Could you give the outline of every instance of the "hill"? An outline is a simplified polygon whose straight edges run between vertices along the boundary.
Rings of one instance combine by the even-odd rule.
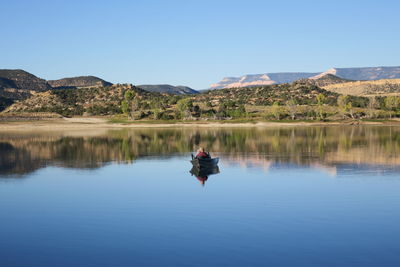
[[[253,105],[272,105],[275,101],[281,104],[285,104],[289,100],[294,99],[298,104],[305,105],[317,103],[317,96],[320,94],[324,94],[327,98],[326,102],[328,103],[335,104],[337,100],[338,94],[336,93],[324,90],[306,80],[301,80],[290,84],[289,83],[263,86],[239,88],[228,88],[215,90],[211,90],[197,96],[196,99],[200,101],[208,101],[216,103],[223,101],[233,101],[240,104]]]
[[[138,87],[144,90],[151,92],[164,93],[180,95],[183,94],[198,94],[199,92],[189,87],[185,86],[174,86],[166,84],[162,84],[158,85],[139,85]]]
[[[349,95],[365,96],[380,95],[385,95],[400,94],[400,79],[382,79],[384,80],[368,81],[355,81],[335,84],[331,84],[323,86],[324,89],[333,92]]]
[[[4,109],[8,106],[12,104],[16,100],[22,100],[27,98],[31,96],[35,92],[42,92],[51,89],[51,86],[43,79],[39,78],[34,75],[27,72],[23,70],[0,69],[0,111]]]
[[[7,86],[13,86],[9,88],[12,88],[25,90],[32,91],[44,91],[48,90],[52,88],[47,82],[46,80],[39,78],[32,74],[20,69],[15,70],[5,69],[0,69],[1,86],[4,88],[8,88]]]
[[[14,81],[11,80],[6,78],[0,77],[0,88],[17,88],[17,86]]]
[[[77,76],[79,77],[62,78],[64,79],[54,80],[49,80],[48,82],[52,87],[57,89],[58,87],[59,89],[66,88],[73,88],[94,87],[103,87],[110,86],[113,84],[97,77],[93,76]]]
[[[329,85],[343,83],[350,82],[353,80],[344,79],[339,77],[332,74],[326,74],[324,75],[318,75],[318,77],[312,77],[308,79],[308,81],[320,87],[326,86]]]
[[[93,115],[108,115],[121,113],[121,103],[127,90],[132,90],[139,98],[144,99],[151,98],[151,94],[131,85],[114,85],[107,87],[78,88],[74,90],[63,89],[55,90],[51,90],[44,92],[34,94],[33,96],[23,101],[15,103],[11,106],[7,108],[5,112],[54,112],[66,116],[90,114]]]

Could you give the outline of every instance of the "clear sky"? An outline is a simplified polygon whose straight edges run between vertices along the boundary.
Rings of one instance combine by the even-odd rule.
[[[10,1],[2,0],[0,20],[1,29],[0,50],[0,68],[19,68],[24,69],[42,78],[51,79],[81,75],[94,75],[115,83],[152,84],[167,83],[175,85],[187,85],[196,89],[203,89],[227,76],[272,72],[295,71],[323,71],[332,67],[400,66],[400,2],[384,0],[378,1],[365,0],[307,1],[266,1],[248,0],[244,1],[226,0],[178,1],[174,0],[112,1],[66,1],[48,0],[24,1],[16,0]]]

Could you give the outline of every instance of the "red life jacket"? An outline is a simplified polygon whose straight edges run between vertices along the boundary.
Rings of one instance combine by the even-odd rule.
[[[209,158],[209,155],[208,154],[204,152],[201,152],[197,154],[196,157],[197,158]]]

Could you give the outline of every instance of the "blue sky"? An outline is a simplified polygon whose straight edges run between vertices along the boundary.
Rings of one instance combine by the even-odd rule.
[[[233,1],[204,0],[200,1],[149,0],[145,1],[43,1],[8,1],[2,0],[0,22],[2,39],[0,43],[0,68],[21,68],[47,80],[80,75],[95,75],[115,83],[152,84],[167,83],[175,85],[187,85],[197,89],[203,89],[225,77],[258,73],[292,71],[322,71],[332,67],[395,66],[400,65],[400,14],[400,3],[396,1],[283,1]]]

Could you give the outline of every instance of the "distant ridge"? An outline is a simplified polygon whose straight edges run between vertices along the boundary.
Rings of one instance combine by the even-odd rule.
[[[138,87],[146,91],[152,92],[163,93],[175,94],[179,95],[186,94],[198,94],[199,92],[189,87],[185,86],[174,86],[167,84],[161,84],[159,85],[138,85]]]
[[[297,73],[271,73],[247,75],[239,77],[229,77],[225,78],[219,82],[211,85],[210,89],[235,88],[240,87],[258,86],[275,84],[288,83],[301,79],[311,79],[316,80],[328,74],[330,74],[342,79],[351,80],[369,80],[392,79],[400,79],[400,67],[395,66],[393,67],[373,67],[351,68],[333,68],[324,72],[312,73],[305,73],[301,72]]]
[[[64,79],[54,80],[49,80],[48,82],[53,88],[78,87],[76,88],[89,87],[103,87],[110,86],[113,84],[100,78],[93,76],[77,76],[79,77],[62,78]]]
[[[352,80],[369,80],[392,79],[396,79],[400,78],[400,67],[363,67],[361,68],[333,68],[326,71],[316,76],[316,77],[321,76],[328,74],[332,74],[341,78]]]
[[[239,77],[226,77],[221,82],[215,83],[210,86],[210,89],[221,89],[225,88],[246,87],[253,86],[268,85],[285,83],[289,83],[300,79],[304,79],[312,77],[319,73],[299,73],[293,72],[295,73],[272,73],[258,74],[246,75]]]

